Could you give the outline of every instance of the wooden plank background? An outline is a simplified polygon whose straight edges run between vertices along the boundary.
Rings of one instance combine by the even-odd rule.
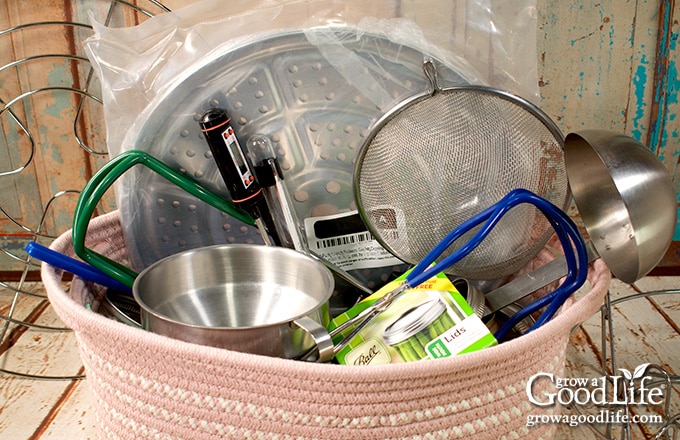
[[[586,128],[601,128],[628,134],[649,147],[665,165],[679,192],[678,155],[680,151],[678,111],[678,94],[677,47],[679,10],[675,1],[627,1],[619,0],[571,2],[554,2],[538,0],[538,25],[539,83],[541,87],[542,107],[558,124],[565,133]],[[674,242],[660,265],[667,272],[674,272],[680,262],[678,246],[680,230],[676,225]]]
[[[542,107],[565,133],[586,128],[603,128],[628,134],[649,146],[666,166],[678,185],[677,54],[678,6],[674,1],[660,0],[556,2],[536,0],[537,35],[536,39],[538,79]],[[37,93],[11,107],[29,127],[35,144],[34,158],[26,171],[12,176],[0,176],[0,206],[17,221],[53,237],[69,228],[76,197],[70,194],[60,198],[51,205],[41,226],[41,216],[54,194],[67,190],[79,190],[96,169],[107,159],[105,155],[91,155],[77,145],[76,135],[95,151],[105,151],[102,109],[95,101],[85,99],[85,108],[74,125],[80,95],[66,92]],[[25,63],[20,67],[0,71],[0,98],[6,103],[16,96],[45,87],[85,87],[88,71],[87,62],[47,58]],[[42,29],[28,29],[0,36],[1,65],[27,57],[43,54],[83,53],[79,44],[87,33],[74,27],[53,26]],[[86,21],[87,10],[96,8],[102,21],[110,2],[106,0],[55,3],[9,0],[0,5],[0,29],[43,20]],[[394,14],[411,18],[423,27],[451,25],[454,42],[465,37],[466,2],[416,1],[394,1]],[[5,111],[0,118],[4,135],[0,148],[0,172],[12,169],[28,159],[30,142]],[[0,236],[3,248],[17,254],[30,235],[3,214],[0,218]],[[672,270],[680,268],[677,240],[660,266]],[[141,22],[145,16],[118,7],[117,24]],[[14,259],[0,257],[0,272],[24,268]],[[512,2],[489,2],[493,13],[512,13]],[[351,2],[342,6],[345,12],[363,10],[364,3],[358,6]],[[188,0],[166,2],[173,9],[188,4]],[[113,200],[110,196],[102,206],[102,211],[114,209]],[[476,52],[475,57],[493,56]],[[680,228],[674,238],[680,241]],[[141,6],[150,7],[148,2],[140,2]]]
[[[561,2],[535,0],[537,65],[542,109],[553,118],[565,133],[586,128],[602,128],[628,134],[646,144],[663,161],[678,185],[677,44],[679,10],[674,0],[588,0],[581,2]],[[17,255],[31,234],[10,221],[9,216],[35,230],[40,226],[43,233],[53,237],[69,228],[76,197],[70,194],[60,198],[50,206],[41,226],[41,216],[54,194],[67,190],[79,190],[96,169],[107,160],[106,156],[89,154],[77,146],[76,135],[94,150],[105,151],[101,105],[86,99],[85,109],[74,125],[79,95],[66,92],[35,93],[13,105],[12,110],[29,125],[35,145],[34,157],[27,170],[12,176],[0,176],[1,206],[6,212],[0,216],[0,246]],[[87,63],[75,60],[45,58],[0,71],[0,98],[6,103],[16,96],[45,87],[71,87],[79,89],[85,86],[88,72]],[[83,55],[80,44],[87,32],[69,26],[50,26],[43,29],[28,29],[0,36],[0,66],[23,58],[46,53]],[[88,11],[94,10],[102,22],[111,0],[97,0],[53,3],[9,0],[0,5],[0,29],[43,20],[62,20],[86,22]],[[393,1],[393,13],[413,19],[424,28],[450,24],[452,30],[448,42],[465,39],[466,1]],[[0,144],[0,173],[27,161],[31,143],[5,111],[0,117],[4,136]],[[115,23],[139,23],[145,16],[118,5]],[[661,268],[680,269],[679,241],[675,241],[661,265]],[[0,272],[24,269],[16,259],[0,256]],[[512,12],[513,2],[489,2],[499,16]],[[344,14],[365,9],[365,2],[343,4]],[[189,0],[175,0],[166,3],[173,9],[189,4]],[[113,198],[109,197],[102,206],[102,212],[114,209]],[[156,13],[161,11],[142,0],[138,3]],[[474,54],[482,59],[492,52]],[[674,238],[680,241],[680,228]]]

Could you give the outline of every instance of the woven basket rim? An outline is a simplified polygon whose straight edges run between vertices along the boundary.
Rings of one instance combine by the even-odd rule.
[[[121,338],[141,339],[152,350],[169,350],[179,357],[188,359],[198,355],[205,362],[218,364],[222,362],[260,368],[267,371],[279,371],[284,367],[288,373],[302,376],[311,374],[322,376],[332,373],[335,380],[355,379],[359,374],[366,381],[378,380],[388,375],[392,381],[419,375],[434,375],[454,369],[473,368],[481,364],[533,348],[539,345],[567,338],[573,329],[599,310],[611,280],[611,273],[600,258],[595,261],[589,273],[590,291],[577,300],[549,322],[533,332],[489,348],[432,362],[416,362],[381,365],[372,365],[360,367],[302,362],[256,355],[189,343],[144,331],[107,318],[86,308],[65,291],[61,281],[62,271],[46,263],[41,265],[41,275],[51,303],[62,320],[76,332],[86,332],[94,328],[105,328],[109,331],[118,333]],[[118,212],[115,211],[92,219],[90,230],[119,226]],[[58,252],[72,254],[71,231],[67,231],[56,239],[50,247]]]

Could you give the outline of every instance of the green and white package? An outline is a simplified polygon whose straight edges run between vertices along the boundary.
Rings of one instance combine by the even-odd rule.
[[[426,359],[438,359],[478,350],[498,344],[495,338],[446,276],[441,273],[415,288],[408,290],[393,302],[390,307],[375,318],[337,354],[336,359],[340,364],[353,365],[369,365],[408,362]],[[401,284],[408,272],[332,320],[329,325],[329,331],[357,315],[370,306],[377,300]],[[334,338],[334,343],[338,343],[351,332],[351,328]]]

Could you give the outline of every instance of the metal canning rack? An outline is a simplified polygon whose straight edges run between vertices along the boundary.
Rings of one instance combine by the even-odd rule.
[[[91,34],[88,13],[109,26],[134,25],[159,13],[171,11],[164,3],[153,0],[143,0],[133,3],[121,0],[89,0],[62,7],[41,6],[41,21],[13,23],[10,16],[0,16],[8,25],[0,31],[0,46],[4,55],[0,62],[0,122],[3,132],[0,144],[0,218],[6,225],[0,235],[0,373],[35,380],[72,380],[85,378],[82,369],[75,374],[52,374],[49,367],[60,362],[60,357],[50,358],[40,372],[13,362],[17,339],[29,330],[39,334],[67,334],[72,332],[49,317],[49,303],[37,277],[40,263],[32,260],[23,250],[28,241],[37,241],[46,245],[70,227],[70,218],[77,196],[85,182],[107,159],[99,84],[81,50],[81,42]],[[601,374],[612,379],[619,367],[614,340],[617,324],[613,319],[612,308],[616,304],[659,295],[678,294],[680,290],[661,290],[640,293],[612,300],[609,295],[601,310]],[[662,425],[656,425],[655,439],[679,438],[680,430],[680,414],[670,414],[670,401],[680,393],[680,377],[668,374],[660,365],[649,365],[648,374],[654,378],[654,384],[665,385]],[[590,426],[597,438],[631,440],[630,425],[608,425]],[[55,133],[44,129],[56,117],[68,120],[69,130]],[[45,71],[45,63],[62,66],[66,76],[56,78],[38,74]],[[59,50],[41,52],[39,48],[55,46],[35,43],[60,38],[69,41]],[[30,209],[22,211],[6,194],[16,195]],[[102,203],[99,214],[116,208],[112,198]],[[46,192],[37,188],[37,181],[50,189]],[[624,406],[626,413],[633,413],[636,408]]]
[[[34,261],[23,250],[28,241],[36,241],[46,245],[70,227],[69,217],[81,188],[87,180],[107,159],[99,84],[81,48],[82,41],[93,33],[88,18],[89,14],[108,26],[135,25],[153,15],[171,10],[157,0],[148,0],[133,3],[120,0],[92,0],[76,4],[51,6],[35,3],[35,11],[20,10],[18,5],[8,5],[6,15],[0,17],[9,26],[0,31],[0,41],[4,56],[0,63],[0,124],[3,134],[0,150],[0,191],[4,196],[0,206],[4,226],[0,235],[0,370],[6,374],[34,379],[67,380],[84,378],[82,371],[75,374],[51,374],[49,366],[37,372],[12,360],[19,357],[21,348],[15,345],[20,336],[28,331],[36,331],[36,341],[44,335],[71,332],[51,316],[48,301],[40,283],[36,283],[40,262]],[[30,14],[41,17],[39,21],[12,23]],[[102,202],[99,214],[114,209],[112,202]],[[55,119],[69,122],[56,128]]]
[[[613,404],[602,407],[611,412],[621,411],[621,415],[629,418],[640,414],[634,403],[636,399],[635,394],[631,400],[629,387],[638,387],[640,382],[635,379],[635,374],[630,381],[621,380],[621,365],[617,358],[615,339],[616,332],[626,330],[625,325],[617,324],[613,311],[614,306],[630,301],[637,301],[658,296],[680,294],[680,289],[669,289],[642,292],[631,294],[613,299],[609,291],[600,310],[601,341],[600,339],[602,357],[600,364],[600,372],[610,385],[619,380],[620,387],[618,396],[610,396],[611,401],[618,400],[624,404]],[[661,365],[653,364],[648,364],[643,372],[652,379],[644,385],[648,388],[662,388],[666,392],[658,398],[662,403],[656,415],[662,416],[662,423],[653,425],[649,430],[654,440],[680,439],[680,413],[673,413],[671,407],[673,399],[677,399],[680,392],[680,376],[671,374]],[[587,424],[597,439],[616,440],[630,440],[634,439],[630,421],[626,423],[618,423],[616,418],[609,423],[599,424]],[[578,415],[585,416],[584,412],[580,411],[578,406],[570,406],[571,411]]]

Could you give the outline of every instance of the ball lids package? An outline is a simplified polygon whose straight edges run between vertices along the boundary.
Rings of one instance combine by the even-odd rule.
[[[384,364],[443,358],[482,349],[498,343],[486,326],[447,277],[441,273],[416,287],[408,290],[394,301],[390,307],[381,313],[368,324],[337,354],[336,359],[340,364],[353,365]],[[372,305],[380,298],[400,285],[408,274],[408,272],[332,320],[328,327],[331,331]],[[333,342],[337,343],[351,333],[351,328],[336,336]]]

